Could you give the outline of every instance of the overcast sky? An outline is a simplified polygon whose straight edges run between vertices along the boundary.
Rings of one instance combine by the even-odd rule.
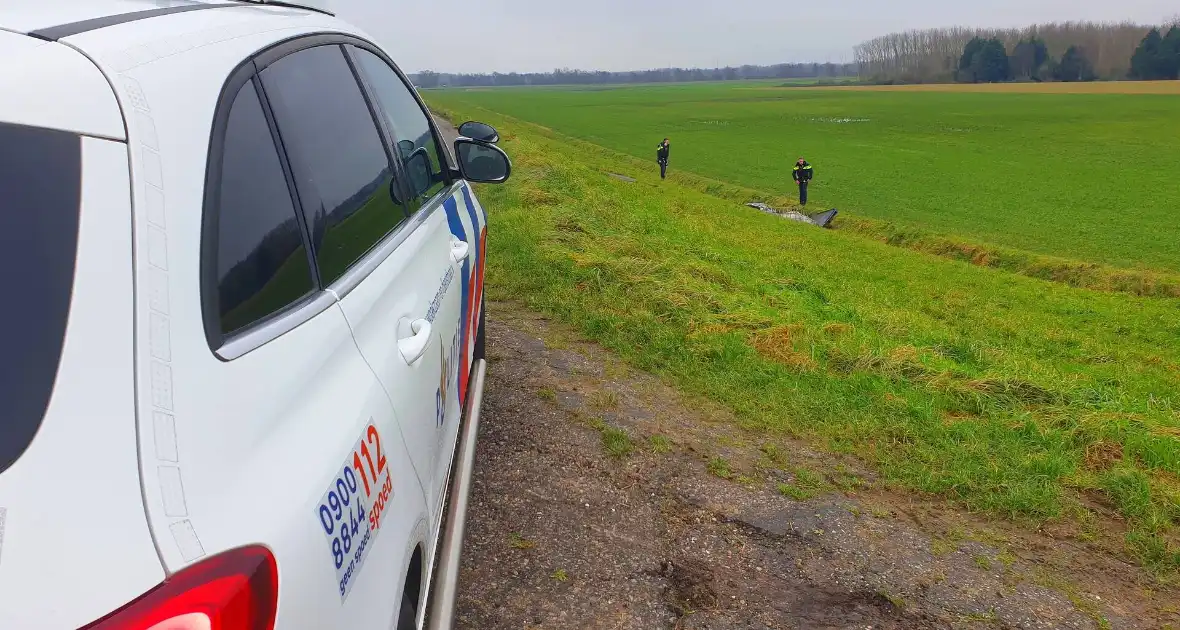
[[[852,47],[865,39],[898,30],[959,25],[986,27],[1022,26],[1038,22],[1076,20],[1158,22],[1180,10],[1176,0],[783,0],[330,0],[337,13],[377,37],[405,71],[430,70],[454,72],[550,71],[558,67],[611,70],[626,70],[676,66],[697,67],[813,61],[852,61]]]

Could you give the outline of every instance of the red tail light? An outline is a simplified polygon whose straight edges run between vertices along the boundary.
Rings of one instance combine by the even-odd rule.
[[[278,578],[276,562],[269,550],[263,547],[253,546],[233,550],[210,558],[174,574],[154,589],[121,609],[81,630],[273,630],[277,606]]]

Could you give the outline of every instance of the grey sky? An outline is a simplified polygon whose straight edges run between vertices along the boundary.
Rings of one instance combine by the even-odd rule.
[[[1046,21],[1088,20],[1157,23],[1180,10],[1176,0],[993,0],[978,3],[959,0],[723,0],[354,0],[331,0],[334,10],[378,38],[405,71],[431,70],[457,72],[549,71],[559,67],[586,69],[625,70],[673,66],[702,67],[796,61],[852,61],[852,46],[874,36],[900,30],[957,25],[991,27],[1021,26]],[[452,24],[440,24],[441,15],[454,18]]]

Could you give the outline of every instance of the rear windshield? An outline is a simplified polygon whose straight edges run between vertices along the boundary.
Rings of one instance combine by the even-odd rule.
[[[11,466],[28,447],[41,423],[52,392],[64,338],[74,272],[79,214],[81,175],[81,139],[74,134],[0,123],[0,270],[4,271],[2,291],[5,297],[0,312],[0,434],[0,474]]]

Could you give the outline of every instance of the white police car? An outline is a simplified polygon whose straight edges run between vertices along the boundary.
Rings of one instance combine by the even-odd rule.
[[[467,182],[503,182],[511,169],[493,128],[476,123],[463,126],[452,159],[420,100],[386,53],[362,32],[310,4],[178,0],[0,1],[0,264],[5,276],[0,367],[0,629],[204,630],[413,628],[429,622],[449,626],[483,375],[483,293],[486,217]]]

